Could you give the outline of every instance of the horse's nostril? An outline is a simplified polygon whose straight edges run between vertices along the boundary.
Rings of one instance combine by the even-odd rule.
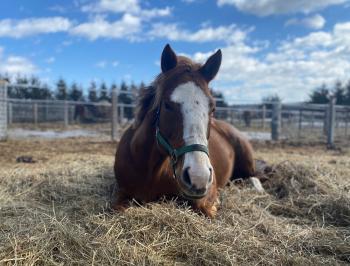
[[[184,169],[182,176],[182,178],[185,184],[188,184],[186,185],[190,186],[192,185],[190,177],[189,172],[190,167],[188,167]]]

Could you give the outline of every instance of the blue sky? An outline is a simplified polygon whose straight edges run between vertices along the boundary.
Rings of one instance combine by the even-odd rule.
[[[223,93],[230,102],[258,102],[264,96],[277,93],[286,101],[299,101],[305,99],[311,90],[323,83],[331,86],[336,80],[347,81],[350,77],[350,0],[296,0],[292,1],[278,0],[183,0],[176,1],[106,0],[45,1],[2,0],[0,12],[0,72],[6,72],[14,76],[19,73],[26,75],[37,75],[49,84],[54,84],[61,75],[70,83],[74,81],[87,86],[91,80],[119,83],[123,80],[150,83],[159,72],[159,57],[165,44],[169,42],[175,51],[202,62],[217,49],[221,48],[223,52],[222,68],[212,86]]]

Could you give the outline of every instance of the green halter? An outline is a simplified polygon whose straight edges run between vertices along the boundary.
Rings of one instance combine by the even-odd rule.
[[[168,142],[166,138],[161,135],[159,128],[159,124],[160,108],[158,108],[156,116],[156,138],[158,145],[162,146],[166,151],[170,157],[172,165],[174,178],[175,176],[176,178],[176,165],[178,161],[178,158],[185,154],[185,153],[197,151],[204,152],[209,158],[209,152],[208,147],[204,145],[198,144],[185,145],[179,148],[173,148],[171,144]]]

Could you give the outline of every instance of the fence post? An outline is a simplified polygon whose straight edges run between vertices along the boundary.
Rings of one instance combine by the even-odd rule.
[[[0,141],[3,141],[7,139],[7,88],[6,84],[1,84],[0,82]]]
[[[38,107],[37,103],[34,103],[33,106],[33,113],[35,127],[37,125],[38,121]]]
[[[68,127],[69,123],[69,111],[68,107],[69,109],[68,101],[65,100],[64,103],[64,126],[67,127]]]
[[[345,124],[345,136],[347,136],[348,132],[348,123],[350,118],[349,114],[350,112],[350,108],[348,109],[346,109]]]
[[[125,115],[124,117],[124,107],[125,109],[124,104],[122,104],[118,106],[120,106],[120,112],[121,110],[120,117],[120,124],[123,125]]]
[[[266,106],[267,105],[263,104],[262,109],[262,129],[265,129],[265,125],[266,115]]]
[[[271,130],[271,139],[275,141],[277,141],[280,139],[281,127],[281,103],[279,102],[274,102],[272,106],[272,111]]]
[[[326,136],[328,135],[327,131],[328,129],[329,113],[329,106],[326,106],[324,112],[324,116],[323,131],[324,135]]]
[[[13,122],[13,107],[11,102],[8,102],[8,113],[9,111],[8,116],[8,123],[10,126]]]
[[[117,89],[113,89],[112,92],[112,113],[111,120],[112,118],[111,124],[112,122],[111,132],[112,130],[111,135],[112,141],[117,141],[118,139],[118,93]]]
[[[299,115],[298,130],[298,138],[302,137],[301,136],[302,128],[302,123],[303,111],[301,108],[299,111]]]
[[[334,148],[334,139],[335,121],[336,111],[335,107],[336,99],[337,98],[333,97],[330,100],[330,102],[328,111],[327,136],[327,147],[330,148]]]

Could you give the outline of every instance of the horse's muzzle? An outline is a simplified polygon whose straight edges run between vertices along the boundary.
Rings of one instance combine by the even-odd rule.
[[[191,174],[190,167],[188,167],[183,170],[179,180],[182,191],[182,192],[186,198],[193,199],[199,199],[205,197],[213,181],[213,175],[212,170],[213,169],[209,168],[208,173],[208,175],[204,176],[194,176],[192,171],[192,176]]]

